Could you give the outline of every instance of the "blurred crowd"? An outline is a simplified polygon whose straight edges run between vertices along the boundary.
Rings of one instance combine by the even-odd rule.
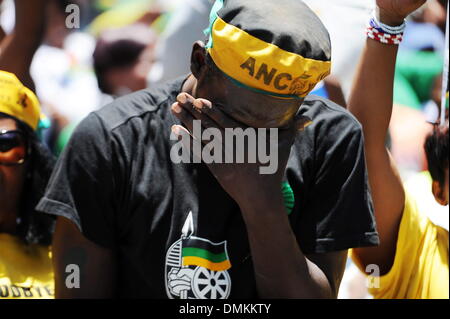
[[[34,11],[23,6],[24,1],[0,0],[0,70],[14,73],[22,83],[36,94],[45,116],[40,119],[37,129],[39,136],[53,156],[57,158],[64,148],[77,124],[91,112],[126,94],[157,85],[167,80],[188,74],[192,44],[198,40],[205,40],[204,29],[208,27],[209,15],[213,0],[38,0]],[[448,207],[438,205],[427,188],[431,184],[423,144],[440,116],[443,68],[445,57],[446,0],[431,0],[411,17],[407,27],[406,36],[401,46],[396,69],[394,96],[394,109],[391,122],[388,144],[405,182],[422,204],[426,206],[431,219],[448,230]],[[332,75],[319,85],[313,93],[330,99],[345,107],[350,91],[357,61],[366,39],[363,31],[374,5],[373,0],[304,0],[316,12],[330,31],[333,48],[333,64]],[[339,298],[369,298],[366,287],[366,280],[349,259]],[[38,221],[35,232],[45,226],[48,221]],[[44,163],[34,163],[39,167],[45,167]],[[340,32],[343,28],[355,32]],[[28,239],[36,238],[29,234]]]
[[[45,12],[45,26],[35,25],[44,29],[29,69],[37,95],[46,115],[52,122],[51,130],[46,133],[46,142],[56,155],[60,153],[76,124],[88,114],[120,96],[149,87],[173,78],[189,73],[189,57],[192,43],[198,40],[205,40],[204,30],[208,24],[209,14],[212,2],[208,0],[166,1],[151,0],[71,1],[49,0]],[[395,110],[391,127],[392,149],[394,156],[406,173],[425,170],[424,153],[417,146],[423,142],[429,127],[425,123],[436,121],[440,108],[446,13],[444,1],[432,0],[410,19],[398,62],[395,84]],[[356,63],[365,39],[364,33],[339,32],[340,28],[364,29],[367,18],[374,6],[374,1],[340,0],[330,3],[314,0],[305,0],[320,16],[330,32],[333,46],[333,74],[313,93],[329,97],[343,106],[350,90]],[[1,6],[1,37],[13,33],[15,24],[14,0],[3,0]],[[66,27],[72,18],[80,23],[74,28]],[[71,12],[69,4],[76,4],[80,11]],[[405,129],[413,123],[418,128],[412,132]],[[31,11],[24,15],[33,15]]]
[[[190,43],[203,38],[202,29],[207,24],[210,5],[209,1],[198,0],[188,1],[144,1],[140,0],[124,1],[68,1],[52,0],[47,3],[44,14],[46,19],[34,28],[46,28],[37,38],[40,42],[29,69],[37,95],[45,113],[52,123],[50,130],[46,132],[46,142],[55,154],[59,154],[77,123],[92,111],[96,110],[119,96],[142,89],[168,78],[179,76],[189,72],[187,64],[180,61],[188,61]],[[9,34],[14,32],[15,18],[14,1],[2,1],[1,27],[4,33]],[[65,26],[72,20],[80,23],[73,28]],[[199,27],[192,25],[185,29],[190,20],[198,21]],[[72,12],[68,9],[71,4],[75,4],[78,9]],[[24,15],[34,15],[34,12],[28,11]],[[170,50],[163,47],[170,44]],[[177,30],[185,30],[181,34]],[[199,15],[203,20],[198,20]]]

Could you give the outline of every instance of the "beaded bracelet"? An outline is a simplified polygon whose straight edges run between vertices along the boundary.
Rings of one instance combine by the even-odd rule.
[[[366,33],[368,37],[372,39],[385,44],[398,45],[400,44],[403,39],[403,33],[398,34],[394,35],[386,33],[380,31],[376,28],[369,26]]]
[[[375,14],[371,19],[367,28],[366,35],[370,38],[379,42],[386,44],[395,45],[399,45],[403,39],[403,34],[406,27],[406,20],[399,26],[392,27],[382,23],[377,19]]]
[[[385,33],[394,34],[398,34],[403,33],[406,27],[406,21],[404,20],[402,24],[398,26],[390,26],[383,23],[379,21],[375,13],[374,13],[372,17],[371,22],[374,26],[379,28],[385,32]]]

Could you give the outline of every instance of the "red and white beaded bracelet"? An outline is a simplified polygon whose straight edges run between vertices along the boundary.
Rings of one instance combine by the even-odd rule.
[[[371,19],[369,24],[367,28],[366,35],[370,38],[384,44],[393,45],[399,45],[403,39],[403,34],[406,27],[406,23],[405,21],[399,26],[389,26],[380,22],[376,17],[375,14]]]
[[[369,26],[366,33],[368,37],[372,39],[385,44],[394,45],[399,45],[403,39],[403,33],[397,34],[393,34],[385,33],[380,31],[376,28],[371,26]]]

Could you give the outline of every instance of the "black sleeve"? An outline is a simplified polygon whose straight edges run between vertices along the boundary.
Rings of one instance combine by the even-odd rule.
[[[362,126],[352,117],[346,116],[334,121],[322,121],[323,127],[316,127],[313,166],[313,170],[309,184],[308,197],[301,209],[302,219],[298,225],[299,229],[300,245],[305,253],[321,253],[365,246],[376,246],[379,242],[374,215],[372,200],[369,187],[365,158]]]
[[[112,164],[109,132],[107,131],[99,118],[95,113],[91,113],[88,117],[81,122],[76,129],[58,161],[48,185],[44,196],[39,203],[36,209],[41,212],[65,217],[74,222],[86,238],[104,247],[112,248],[114,240],[114,193],[114,181]]]

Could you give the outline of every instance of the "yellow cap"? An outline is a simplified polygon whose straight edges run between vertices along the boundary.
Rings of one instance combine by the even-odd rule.
[[[331,44],[328,32],[323,24],[310,8],[300,0],[216,0],[210,15],[209,39],[206,48],[215,65],[236,85],[264,94],[280,98],[305,98],[314,88],[317,84],[330,74],[331,68]]]
[[[24,86],[14,74],[0,70],[0,113],[4,113],[21,121],[30,126],[33,130],[37,130],[41,115],[41,108],[37,97],[32,91]]]

